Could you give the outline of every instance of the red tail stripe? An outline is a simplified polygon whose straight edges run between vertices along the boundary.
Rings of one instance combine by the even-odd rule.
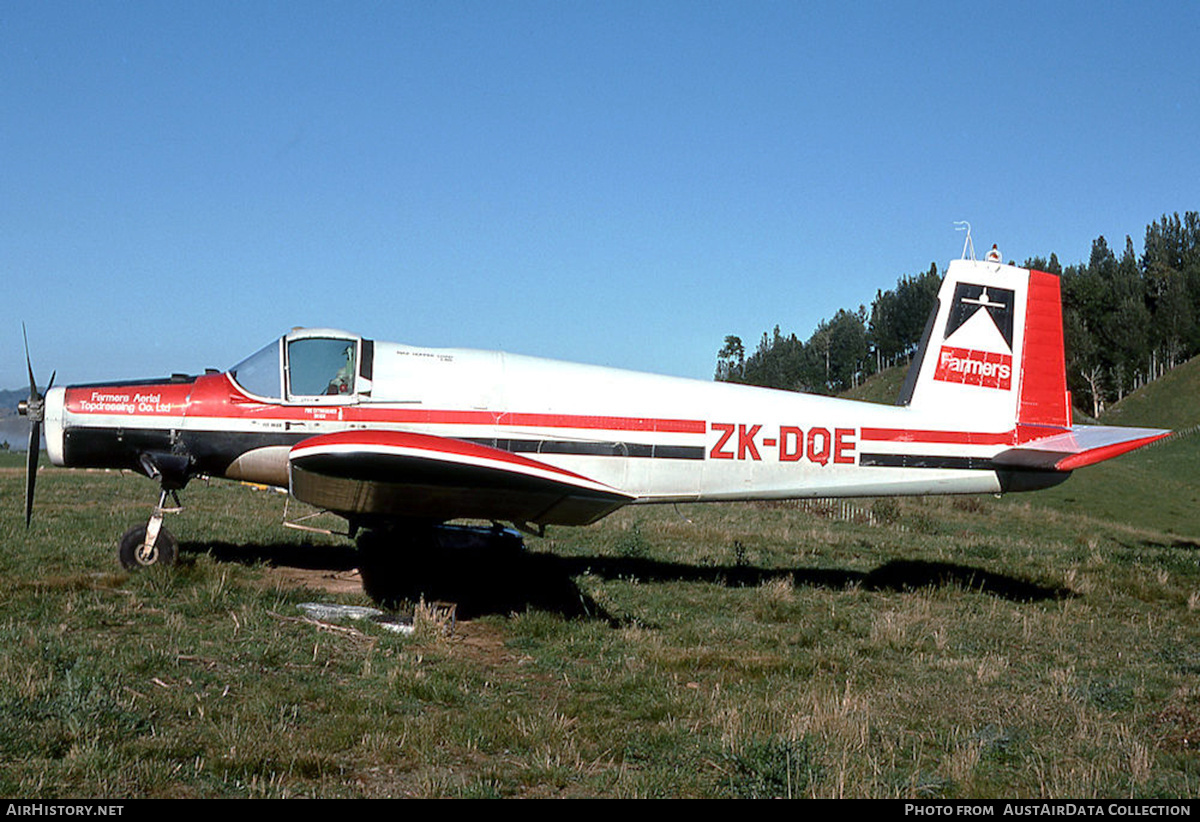
[[[1006,445],[1016,443],[1016,431],[1011,431],[997,433],[879,428],[862,428],[860,439],[867,441],[959,444],[976,445]]]

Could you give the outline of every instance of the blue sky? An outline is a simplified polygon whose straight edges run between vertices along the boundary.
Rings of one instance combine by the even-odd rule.
[[[0,270],[7,304],[0,388],[26,383],[19,321],[25,320],[40,381],[57,368],[60,384],[227,367],[294,325],[343,327],[371,337],[427,345],[490,348],[709,379],[725,334],[739,334],[750,344],[776,324],[805,338],[822,318],[872,300],[877,290],[960,255],[963,239],[952,223],[969,219],[980,256],[994,241],[1015,260],[1056,252],[1065,263],[1086,260],[1092,239],[1103,233],[1117,249],[1164,213],[1200,209],[1199,3],[505,2],[13,2],[0,5]]]

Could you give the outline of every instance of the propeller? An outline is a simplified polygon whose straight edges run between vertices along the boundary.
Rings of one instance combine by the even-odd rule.
[[[27,529],[30,526],[39,456],[41,428],[45,413],[44,396],[38,392],[30,356],[27,335],[24,323],[22,327],[30,386],[29,399],[18,403],[18,412],[29,419],[31,424],[28,448],[25,496],[25,516]],[[49,383],[46,388],[47,393],[51,390],[56,374],[56,370],[52,375]]]

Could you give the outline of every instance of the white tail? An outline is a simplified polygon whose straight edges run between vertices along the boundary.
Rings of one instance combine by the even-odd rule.
[[[938,294],[938,304],[907,379],[901,401],[919,412],[970,420],[973,430],[1013,431],[1017,442],[1048,436],[1071,428],[1070,401],[1066,386],[1060,290],[1057,276],[996,263],[958,260],[951,263]]]

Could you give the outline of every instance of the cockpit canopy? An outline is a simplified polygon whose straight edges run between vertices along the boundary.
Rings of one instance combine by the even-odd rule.
[[[231,378],[248,393],[264,399],[278,401],[298,401],[336,404],[370,392],[371,364],[373,344],[359,336],[331,329],[296,329],[230,368],[228,372]]]

